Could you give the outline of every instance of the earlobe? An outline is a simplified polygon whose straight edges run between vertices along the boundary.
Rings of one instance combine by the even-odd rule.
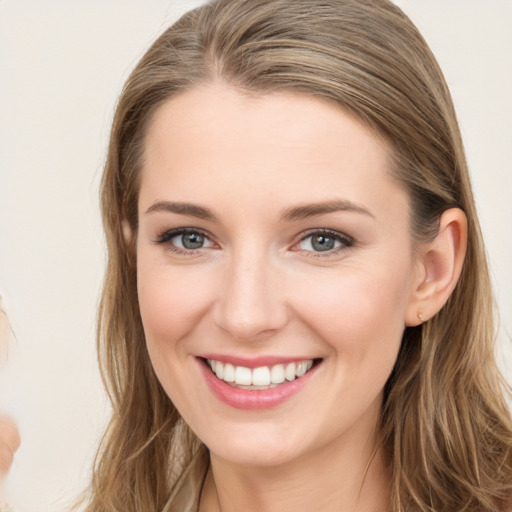
[[[122,232],[124,240],[127,246],[131,245],[133,239],[133,235],[132,230],[128,221],[128,220],[124,219],[122,222]]]
[[[431,318],[441,310],[455,288],[461,273],[465,256],[467,243],[467,220],[463,211],[457,208],[447,210],[442,214],[438,233],[434,240],[423,245],[420,256],[418,278],[415,283],[406,313],[405,323],[407,327],[418,325]]]
[[[136,250],[135,246],[136,240],[136,236],[128,220],[124,219],[122,222],[121,228],[126,250],[125,252],[128,263],[130,267],[134,267],[136,260]]]

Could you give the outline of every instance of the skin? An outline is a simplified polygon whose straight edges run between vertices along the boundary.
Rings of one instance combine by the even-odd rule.
[[[445,257],[439,247],[461,246],[461,217],[444,219],[440,231],[446,234],[435,249],[415,249],[409,229],[409,205],[407,193],[390,177],[390,152],[385,143],[350,114],[325,102],[289,92],[250,97],[227,85],[218,83],[201,86],[168,100],[155,114],[147,132],[139,200],[139,229],[137,235],[137,266],[139,301],[150,357],[161,384],[188,424],[211,451],[211,466],[202,494],[200,512],[229,511],[378,511],[387,509],[389,478],[375,439],[382,402],[382,390],[395,362],[405,326],[418,324],[417,312],[420,306],[426,317],[441,306],[457,275],[453,254]],[[214,397],[203,377],[199,357],[207,352],[249,358],[267,356],[322,360],[306,386],[279,406],[259,411],[239,410]],[[182,235],[161,235],[180,228],[193,228],[205,235],[205,246],[196,250],[181,249]],[[339,234],[334,249],[320,253],[311,245],[310,234],[324,228]],[[162,202],[187,203],[207,209],[215,218],[163,209]],[[340,205],[344,208],[325,211],[311,209],[306,217],[285,215],[303,205]],[[437,285],[448,270],[452,277]]]
[[[14,455],[20,444],[20,438],[18,430],[15,423],[12,418],[0,412],[0,480],[6,477],[12,464]]]
[[[5,480],[12,465],[14,455],[20,445],[21,441],[18,429],[15,422],[11,417],[0,411],[0,485]],[[7,343],[9,335],[9,327],[7,317],[1,307],[1,298],[0,301],[0,371],[7,348]],[[2,489],[0,486],[0,505],[4,504]]]

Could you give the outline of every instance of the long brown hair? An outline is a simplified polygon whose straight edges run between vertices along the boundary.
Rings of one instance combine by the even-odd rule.
[[[101,190],[101,204],[108,249],[108,261],[98,323],[98,346],[102,375],[112,403],[112,418],[97,455],[87,511],[178,510],[178,490],[187,482],[197,491],[209,459],[206,450],[185,425],[155,376],[147,353],[137,299],[134,244],[123,236],[123,220],[136,236],[138,187],[145,131],[154,113],[164,101],[199,84],[220,80],[246,92],[292,91],[324,99],[349,110],[388,142],[394,155],[394,177],[405,187],[411,198],[411,231],[416,241],[435,237],[441,212],[459,206],[468,218],[469,244],[460,282],[442,311],[422,326],[406,329],[397,363],[385,389],[380,439],[392,469],[392,508],[404,511],[501,511],[512,496],[512,422],[504,400],[505,384],[495,365],[493,303],[486,259],[459,129],[450,95],[441,72],[424,39],[403,12],[388,0],[219,0],[189,12],[159,37],[135,68],[124,87],[115,113]]]

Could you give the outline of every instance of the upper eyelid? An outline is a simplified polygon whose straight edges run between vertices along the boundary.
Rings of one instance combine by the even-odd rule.
[[[162,243],[167,242],[174,237],[189,233],[197,233],[203,236],[209,240],[209,241],[213,242],[213,237],[206,231],[200,228],[190,227],[183,227],[179,228],[176,228],[165,230],[157,235],[155,243]]]
[[[307,238],[317,233],[330,235],[332,236],[348,242],[354,243],[354,238],[347,234],[336,230],[325,228],[316,228],[305,231],[299,236],[299,241],[305,240]]]

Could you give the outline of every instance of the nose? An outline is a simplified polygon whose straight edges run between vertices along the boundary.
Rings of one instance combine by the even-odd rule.
[[[247,251],[233,258],[229,265],[225,268],[219,284],[217,306],[215,310],[215,321],[220,328],[238,340],[245,341],[257,341],[267,338],[281,329],[288,322],[288,313],[278,269],[264,255],[246,254],[251,251]]]

